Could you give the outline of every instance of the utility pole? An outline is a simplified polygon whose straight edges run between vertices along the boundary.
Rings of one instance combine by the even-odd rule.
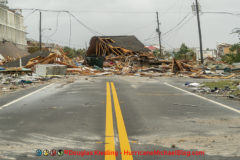
[[[39,29],[39,48],[41,52],[42,50],[42,13],[40,10],[39,14],[40,12],[40,16]]]
[[[161,38],[161,34],[160,27],[159,16],[158,12],[156,12],[157,16],[157,26],[158,28],[156,30],[158,34],[159,39],[159,43],[160,55],[162,58],[163,54],[162,56],[162,51]]]
[[[88,46],[86,40],[85,42],[85,46],[86,52],[88,50]]]
[[[202,38],[201,27],[200,20],[199,9],[200,11],[199,6],[198,0],[195,0],[196,4],[197,19],[198,23],[199,38],[200,48],[201,60],[201,64],[204,64],[203,53]]]

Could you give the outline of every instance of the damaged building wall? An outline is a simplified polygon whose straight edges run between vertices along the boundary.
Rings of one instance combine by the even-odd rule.
[[[23,17],[21,14],[11,10],[6,7],[0,5],[0,41],[4,41],[5,40],[13,43],[19,48],[26,50],[27,48],[26,34],[25,30]]]
[[[2,55],[6,61],[10,61],[8,62],[15,60],[29,55],[30,54],[26,51],[16,47],[15,45],[9,42],[0,42],[0,55]]]

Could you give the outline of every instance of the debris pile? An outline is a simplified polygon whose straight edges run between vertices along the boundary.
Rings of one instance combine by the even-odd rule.
[[[30,58],[28,62],[25,66],[25,68],[31,68],[38,64],[56,64],[65,65],[69,68],[77,68],[73,62],[69,57],[67,57],[66,53],[63,52],[61,48],[60,50],[60,53],[55,51],[55,52],[50,53],[49,55],[45,57],[39,56],[35,57],[31,59]]]
[[[230,66],[223,63],[210,58],[206,60],[206,63],[204,67],[199,65],[194,61],[174,60],[176,59],[168,60],[160,60],[155,57],[135,36],[101,36],[99,37],[94,37],[91,39],[89,49],[88,49],[84,64],[90,67],[96,68],[96,66],[103,68],[102,72],[112,72],[112,74],[129,75],[152,76],[183,76],[195,78],[205,78],[216,79],[220,78],[227,79],[235,77],[236,75],[226,71]],[[93,71],[90,72],[94,73]]]
[[[29,74],[24,75],[14,74],[0,74],[0,95],[2,95],[6,93],[12,92],[17,90],[27,88],[32,86],[36,86],[42,84],[46,81],[52,78],[45,77],[41,77],[35,74],[27,75]]]
[[[2,66],[3,67],[7,69],[18,68],[23,68],[21,67],[27,68],[31,68],[29,69],[35,70],[35,66],[38,64],[56,64],[65,65],[69,68],[74,68],[78,67],[74,64],[73,60],[68,57],[67,57],[66,53],[64,53],[62,49],[46,49],[42,51],[39,51],[30,55],[23,57],[20,59],[7,63]]]
[[[90,45],[84,58],[81,57],[72,59],[68,57],[66,53],[61,49],[53,49],[47,48],[40,52],[38,52],[22,57],[19,59],[4,64],[0,70],[1,73],[12,73],[16,72],[27,73],[36,71],[36,66],[40,64],[43,65],[50,64],[67,66],[67,74],[90,75],[125,75],[148,76],[152,77],[155,76],[174,76],[198,78],[217,79],[221,78],[224,79],[228,79],[237,77],[240,70],[237,65],[233,66],[227,65],[220,61],[211,58],[207,58],[203,66],[199,65],[196,61],[178,60],[174,59],[170,60],[160,60],[134,36],[102,36],[98,37],[93,37],[90,42]]]
[[[240,100],[240,81],[238,80],[221,80],[219,81],[215,81],[199,83],[193,83],[187,82],[186,81],[185,86],[193,88],[193,91],[202,94],[210,94],[216,96],[226,97],[237,100]]]

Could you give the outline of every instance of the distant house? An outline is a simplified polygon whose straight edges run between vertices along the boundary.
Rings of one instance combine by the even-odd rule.
[[[220,43],[222,44],[218,44],[217,47],[217,52],[218,56],[221,56],[231,53],[230,49],[232,45],[230,44],[224,43]],[[238,52],[233,52],[235,54]]]
[[[149,45],[151,46],[146,46],[146,48],[147,48],[153,53],[155,51],[160,52],[159,45]],[[167,53],[164,46],[161,47],[161,49],[164,56],[166,53]]]
[[[92,37],[89,48],[88,48],[86,56],[101,56],[115,55],[117,56],[134,54],[151,52],[150,51],[150,50],[144,46],[144,44],[139,41],[135,36],[103,36],[95,37],[97,36],[93,37]]]
[[[209,58],[217,58],[218,57],[217,54],[217,50],[213,49],[206,49],[208,50],[203,50],[203,57],[204,59]],[[201,60],[201,56],[200,49],[197,49],[196,52],[196,56],[197,60]]]
[[[159,47],[151,45],[150,46],[146,46],[146,49],[147,47],[150,51],[154,52],[152,51],[159,50]]]

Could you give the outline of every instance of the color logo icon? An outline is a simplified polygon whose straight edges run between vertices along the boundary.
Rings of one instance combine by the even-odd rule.
[[[51,149],[50,155],[52,156],[56,156],[57,155],[57,151],[53,149],[52,151]]]
[[[48,150],[44,150],[43,153],[44,156],[48,156],[49,155],[49,151]]]
[[[64,151],[62,150],[58,150],[58,154],[57,152],[58,156],[63,156],[64,155]]]
[[[39,149],[37,149],[36,152],[36,156],[41,156],[42,155],[42,151]]]

